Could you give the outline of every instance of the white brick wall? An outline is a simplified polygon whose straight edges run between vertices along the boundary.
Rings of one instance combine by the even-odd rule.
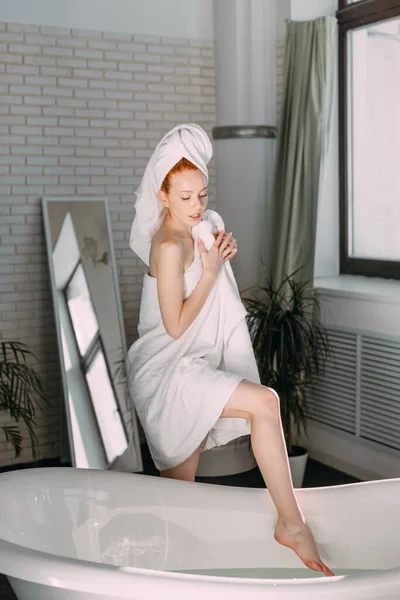
[[[285,44],[285,39],[277,40],[276,47],[276,92],[277,96],[276,100],[277,114],[277,123],[279,127],[283,99],[284,75],[284,66]]]
[[[42,376],[50,403],[37,417],[40,458],[49,458],[59,456],[59,405],[61,393],[60,376],[40,201],[42,196],[107,196],[110,208],[128,345],[135,339],[144,267],[129,248],[128,242],[133,213],[133,192],[139,184],[147,161],[159,139],[171,128],[181,122],[197,122],[210,134],[215,122],[215,80],[213,42],[205,41],[75,30],[0,22],[0,338],[25,342],[38,358],[37,368]],[[16,461],[11,447],[0,436],[0,466],[30,461],[29,438],[25,436],[23,453]],[[210,164],[210,207],[214,206],[215,169],[214,158]],[[14,423],[1,416],[1,424]]]

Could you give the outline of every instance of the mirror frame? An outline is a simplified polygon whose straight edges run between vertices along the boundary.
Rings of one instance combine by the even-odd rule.
[[[73,438],[71,416],[68,407],[68,391],[62,342],[60,317],[57,309],[57,298],[55,286],[55,276],[52,255],[53,251],[49,215],[49,204],[64,202],[65,203],[99,202],[103,203],[110,254],[110,263],[114,287],[117,310],[117,315],[120,331],[125,370],[127,370],[127,347],[119,285],[117,273],[117,269],[108,202],[106,197],[83,196],[48,196],[41,199],[50,282],[56,330],[58,351],[60,364],[64,404],[60,408],[60,422],[62,423],[65,415],[67,425],[70,457],[72,466],[77,468]],[[132,425],[132,431],[127,431],[127,424],[123,423],[128,439],[128,449],[124,452],[129,453],[129,468],[123,469],[132,472],[143,472],[143,466],[137,417],[128,386],[127,391],[129,402],[129,414]],[[106,470],[111,470],[114,463],[109,463]],[[121,406],[119,408],[120,414],[122,414]]]

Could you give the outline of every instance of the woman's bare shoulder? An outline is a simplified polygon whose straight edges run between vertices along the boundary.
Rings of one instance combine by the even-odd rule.
[[[152,239],[151,248],[152,253],[159,254],[161,248],[174,247],[178,247],[183,250],[182,238],[170,231],[161,227],[155,234]]]
[[[157,266],[160,262],[161,256],[171,257],[183,262],[184,258],[184,247],[181,239],[169,231],[165,230],[161,227],[154,235],[152,239],[150,253],[150,275],[157,278]]]

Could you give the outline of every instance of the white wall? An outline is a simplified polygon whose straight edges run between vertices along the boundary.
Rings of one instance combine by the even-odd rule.
[[[127,33],[137,33],[149,35],[176,37],[195,39],[213,39],[213,0],[72,0],[1,0],[0,7],[0,21],[77,29],[86,29]]]
[[[290,18],[291,10],[291,0],[280,0],[276,4],[276,38],[278,41],[284,39],[286,30],[286,25],[285,21]]]
[[[293,20],[310,20],[325,16],[335,16],[338,6],[337,0],[290,0],[290,5],[291,13],[290,18]]]

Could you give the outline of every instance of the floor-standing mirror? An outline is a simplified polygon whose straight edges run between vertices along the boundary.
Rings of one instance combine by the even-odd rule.
[[[137,420],[126,383],[126,345],[108,206],[105,199],[93,198],[43,198],[42,203],[51,283],[65,402],[60,416],[66,419],[70,458],[73,466],[81,468],[108,469],[134,472],[143,470]]]

